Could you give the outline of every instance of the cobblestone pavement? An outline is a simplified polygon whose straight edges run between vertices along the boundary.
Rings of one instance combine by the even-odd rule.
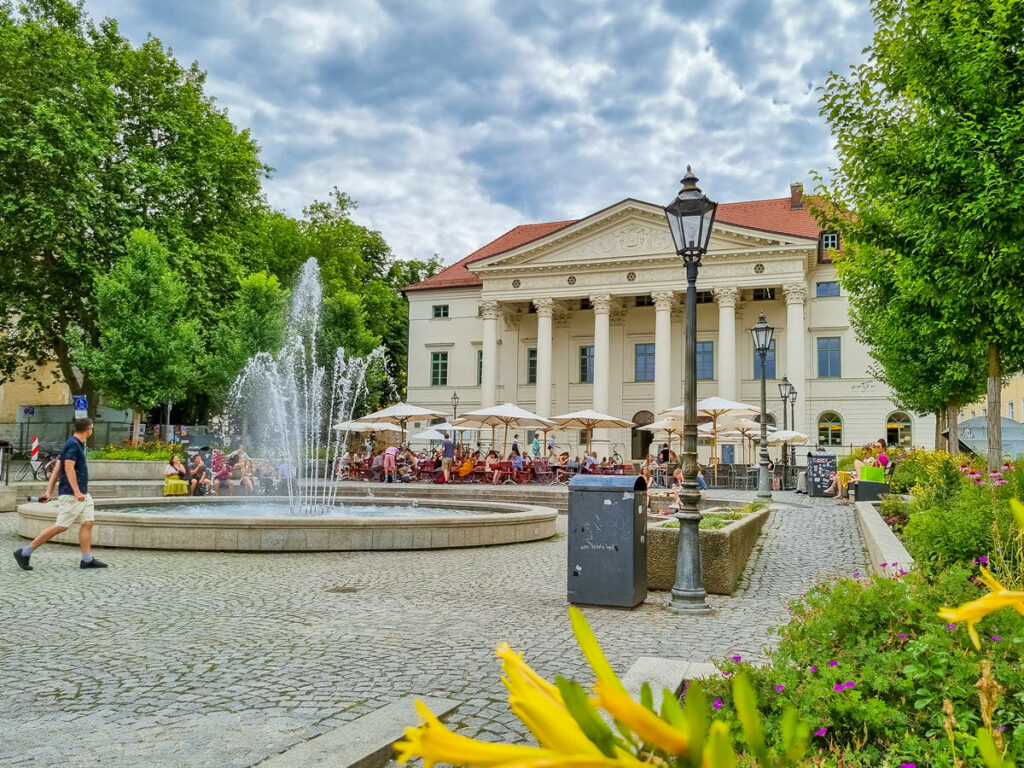
[[[542,674],[589,677],[569,629],[565,591],[565,516],[559,519],[561,535],[550,541],[490,548],[396,553],[231,554],[112,550],[99,553],[112,566],[104,571],[79,570],[77,548],[50,544],[33,556],[34,572],[20,572],[9,555],[17,543],[14,514],[0,515],[0,616],[4,617],[0,653],[0,766],[247,766],[410,693],[435,693],[464,702],[448,721],[461,732],[486,739],[522,739],[525,734],[508,711],[493,648],[506,639]],[[711,597],[712,616],[683,619],[667,611],[667,593],[654,593],[635,611],[589,608],[585,610],[615,669],[623,673],[639,655],[676,656],[703,661],[735,653],[756,658],[770,640],[767,629],[785,620],[784,601],[823,577],[864,569],[865,558],[851,507],[778,493],[788,506],[773,512],[738,590],[732,597]]]

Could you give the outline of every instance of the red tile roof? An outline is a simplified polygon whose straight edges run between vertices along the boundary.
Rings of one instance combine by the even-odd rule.
[[[791,197],[773,199],[719,204],[715,221],[775,233],[816,239],[820,231],[813,217],[807,208],[791,209]],[[442,288],[469,287],[481,285],[481,280],[466,267],[471,263],[512,249],[536,240],[577,222],[578,219],[517,226],[459,261],[426,280],[407,287],[404,291],[416,291]]]

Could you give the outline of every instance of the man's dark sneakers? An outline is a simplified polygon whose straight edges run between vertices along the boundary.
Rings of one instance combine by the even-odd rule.
[[[88,562],[84,561],[85,560],[80,561],[80,569],[99,568],[108,568],[107,564],[102,562],[95,558]]]
[[[19,548],[14,551],[14,557],[21,569],[28,571],[34,570],[30,563],[30,556],[27,556],[22,553],[22,548]]]

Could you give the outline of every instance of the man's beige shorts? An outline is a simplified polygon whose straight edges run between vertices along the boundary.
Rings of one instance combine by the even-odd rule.
[[[441,466],[443,470],[450,470],[452,466],[453,462],[453,458],[443,458]]]
[[[84,501],[77,501],[74,495],[59,495],[58,500],[58,513],[56,521],[56,525],[69,528],[75,523],[94,522],[94,503],[91,495],[87,493]]]

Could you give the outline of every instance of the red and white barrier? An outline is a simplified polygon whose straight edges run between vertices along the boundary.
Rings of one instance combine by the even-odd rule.
[[[32,436],[32,445],[31,449],[30,462],[34,468],[38,468],[39,464],[39,440],[37,436]]]

